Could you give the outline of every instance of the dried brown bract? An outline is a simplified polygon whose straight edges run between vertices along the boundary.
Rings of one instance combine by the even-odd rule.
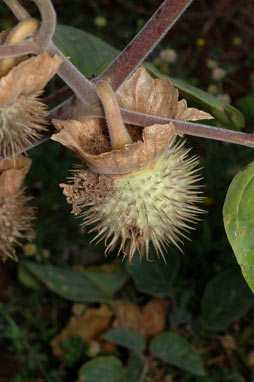
[[[47,123],[45,117],[47,116],[46,105],[41,102],[39,97],[47,83],[54,75],[63,61],[63,58],[57,55],[50,57],[47,52],[39,56],[30,57],[23,57],[13,60],[14,66],[5,74],[1,76],[1,65],[3,66],[4,60],[0,61],[0,144],[1,150],[5,156],[12,156],[14,152],[20,149],[24,149],[27,144],[31,143],[40,136],[40,131],[46,129]],[[0,36],[0,42],[4,42],[9,32],[4,31]]]
[[[91,119],[83,122],[71,121],[53,121],[59,133],[54,135],[53,139],[65,145],[76,152],[80,157],[86,169],[75,172],[73,184],[62,185],[68,202],[73,204],[73,212],[84,217],[84,224],[96,226],[91,230],[97,232],[95,240],[105,239],[106,253],[113,250],[120,241],[119,254],[121,250],[131,261],[136,251],[149,257],[149,244],[152,243],[158,255],[164,256],[165,244],[173,244],[180,249],[181,237],[186,237],[185,231],[191,230],[190,223],[197,221],[196,215],[202,211],[194,205],[201,200],[199,187],[194,184],[200,179],[197,166],[199,160],[195,157],[188,157],[189,150],[183,147],[184,142],[177,137],[173,123],[162,125],[157,124],[143,128],[122,123],[118,106],[135,111],[180,120],[195,120],[213,118],[208,114],[193,108],[188,108],[185,100],[178,101],[178,92],[167,79],[154,79],[141,67],[114,95],[108,83],[100,80],[95,86],[104,108],[107,122],[97,119]],[[102,175],[108,178],[107,187],[101,180]],[[87,186],[91,180],[93,187]]]
[[[31,240],[33,237],[32,222],[35,218],[35,212],[34,208],[26,205],[32,198],[24,194],[24,189],[21,188],[24,178],[31,165],[31,159],[21,156],[19,156],[14,159],[7,160],[0,163],[0,256],[3,262],[9,257],[16,261],[15,248],[17,246],[22,246],[22,239]]]

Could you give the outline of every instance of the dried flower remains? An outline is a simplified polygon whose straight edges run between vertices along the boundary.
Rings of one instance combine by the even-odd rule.
[[[195,184],[199,180],[198,157],[188,157],[189,149],[185,149],[183,140],[178,138],[172,123],[161,125],[157,124],[143,128],[138,126],[124,125],[121,119],[119,106],[131,110],[173,119],[186,120],[208,119],[213,118],[208,114],[193,108],[188,108],[185,100],[178,101],[178,92],[167,79],[154,79],[141,67],[121,87],[115,95],[107,82],[99,81],[95,86],[102,103],[107,120],[91,119],[83,122],[75,121],[53,121],[59,132],[52,138],[75,151],[81,159],[83,168],[75,171],[71,184],[61,184],[68,202],[73,204],[73,213],[83,217],[85,225],[92,225],[92,231],[96,232],[95,240],[105,240],[107,253],[114,249],[120,241],[119,252],[129,256],[130,262],[136,251],[141,255],[145,254],[149,259],[149,246],[151,241],[158,255],[164,256],[165,244],[173,244],[181,250],[182,238],[186,238],[186,232],[191,228],[190,223],[197,221],[197,214],[202,211],[195,204],[201,201],[199,186]]]
[[[33,198],[25,195],[24,191],[21,187],[25,176],[31,165],[31,159],[21,156],[0,162],[0,256],[4,262],[9,257],[16,261],[15,246],[22,246],[22,239],[31,240],[33,237],[32,223],[35,218],[35,211],[33,207],[25,205]]]
[[[40,136],[40,131],[46,129],[47,123],[45,117],[47,116],[46,105],[41,102],[39,97],[47,83],[54,75],[63,61],[63,58],[57,55],[50,57],[47,52],[41,55],[32,57],[26,56],[15,59],[9,58],[0,60],[0,144],[1,150],[5,156],[12,156],[14,152],[20,150]],[[0,44],[7,44],[19,41],[35,30],[37,23],[31,19],[27,19],[11,30],[3,31],[0,35]]]

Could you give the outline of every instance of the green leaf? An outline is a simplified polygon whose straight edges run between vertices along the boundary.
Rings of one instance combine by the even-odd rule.
[[[254,305],[254,297],[248,287],[244,280],[238,267],[222,272],[210,281],[208,282],[202,299],[201,310],[201,320],[205,328],[215,331],[225,331],[230,324],[237,319],[238,319],[248,311],[250,307]]]
[[[126,282],[128,275],[123,268],[118,266],[110,270],[108,274],[107,273],[92,271],[79,271],[48,265],[44,265],[27,262],[21,263],[35,276],[49,288],[49,289],[65,298],[75,301],[87,302],[88,301],[95,302],[110,301],[114,293]]]
[[[62,25],[57,25],[53,40],[55,44],[62,52],[65,56],[70,58],[71,62],[87,77],[90,77],[98,71],[103,66],[107,63],[109,63],[118,55],[119,51],[94,35],[73,27]]]
[[[236,104],[245,116],[246,119],[248,123],[253,124],[254,122],[254,107],[253,109],[254,101],[254,95],[249,94],[237,100]]]
[[[223,209],[223,214],[224,224],[228,239],[232,247],[238,262],[241,267],[243,275],[245,278],[252,291],[254,291],[254,212],[254,161],[248,165],[248,167],[238,173],[233,180],[228,190]]]
[[[18,277],[20,282],[27,287],[34,289],[41,289],[45,288],[45,286],[42,282],[38,280],[38,278],[34,276],[22,262],[20,262],[18,266]]]
[[[121,378],[121,382],[142,382],[146,373],[147,366],[144,358],[136,354],[132,354],[128,360],[127,365],[127,367],[124,375],[122,379]]]
[[[177,273],[179,267],[180,261],[179,255],[174,252],[172,248],[169,248],[169,251],[165,257],[167,262],[167,264],[157,258],[155,252],[151,248],[149,255],[152,261],[148,261],[144,258],[141,262],[138,254],[135,255],[132,264],[125,262],[126,269],[129,273],[133,280],[138,290],[144,293],[155,296],[166,296],[170,295],[171,285]]]
[[[86,276],[95,284],[102,290],[104,290],[107,294],[111,296],[124,285],[127,280],[129,276],[128,274],[122,266],[115,266],[111,267],[103,265],[105,266],[90,269],[85,272]]]
[[[121,376],[123,369],[122,365],[120,360],[115,357],[111,356],[100,356],[85,363],[79,370],[79,379],[80,381],[84,380],[86,382],[117,382]]]
[[[190,323],[191,321],[191,316],[189,312],[185,310],[183,310],[177,307],[173,307],[171,312],[170,315],[170,320],[172,327],[172,328],[176,328],[181,325],[183,324]]]
[[[150,344],[150,351],[152,356],[185,370],[198,375],[204,375],[205,373],[199,356],[188,342],[183,338],[174,333],[165,333],[160,334],[153,339]]]
[[[146,343],[142,336],[133,330],[132,329],[122,328],[118,328],[116,329],[111,329],[106,332],[102,336],[103,339],[116,344],[120,346],[122,346],[134,351],[141,353],[143,352],[146,346]]]
[[[226,103],[214,96],[185,82],[185,81],[167,76],[161,73],[153,64],[149,63],[145,63],[144,65],[148,71],[149,71],[157,77],[165,78],[169,79],[172,84],[179,90],[181,96],[185,98],[190,99],[201,105],[201,108],[211,113],[215,117],[218,127],[234,130],[240,130],[244,127],[245,123],[244,117],[240,111],[235,108],[231,105]]]

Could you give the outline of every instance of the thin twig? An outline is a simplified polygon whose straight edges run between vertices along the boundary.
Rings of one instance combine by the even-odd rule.
[[[15,15],[18,20],[23,20],[31,16],[29,14],[26,10],[19,2],[18,0],[3,0],[10,9],[14,15]]]
[[[0,46],[0,59],[10,57],[17,57],[37,52],[37,45],[34,41],[32,37],[22,41],[17,44],[4,45]]]
[[[125,80],[129,77],[152,50],[155,46],[174,24],[190,4],[194,0],[165,0],[155,13],[142,29],[106,70],[99,75],[94,81],[101,79],[109,81],[113,90],[117,90]]]

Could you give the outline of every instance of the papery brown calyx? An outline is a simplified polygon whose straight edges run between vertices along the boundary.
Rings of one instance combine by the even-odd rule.
[[[140,170],[159,157],[164,151],[168,144],[170,139],[175,135],[175,129],[173,124],[161,125],[157,124],[144,128],[142,134],[142,140],[130,144],[126,144],[122,149],[113,150],[96,154],[90,154],[91,146],[85,150],[84,147],[89,146],[89,140],[91,141],[90,123],[94,124],[95,120],[87,121],[87,130],[82,123],[75,121],[68,121],[64,124],[65,128],[59,133],[54,136],[53,139],[59,142],[64,142],[65,145],[76,152],[92,171],[96,173],[112,175],[115,174],[125,174],[135,170]],[[94,141],[98,143],[98,138],[103,136],[102,131],[100,131],[101,135],[92,134]],[[80,136],[85,140],[86,144],[82,146],[79,142]],[[60,121],[54,121],[54,125],[58,128],[62,125]],[[70,127],[67,135],[65,129],[67,125]],[[93,132],[100,130],[98,125],[93,130]],[[102,150],[109,147],[105,144],[105,147],[100,146]]]
[[[51,57],[48,53],[44,53],[41,55],[32,57],[16,66],[6,75],[0,78],[0,105],[10,104],[16,100],[19,96],[29,96],[42,90],[50,79],[55,75],[59,67],[64,60],[65,59],[57,55]]]
[[[12,159],[7,160],[0,162],[0,198],[5,198],[17,194],[19,191],[26,175],[31,167],[32,159],[19,155]]]
[[[106,122],[99,119],[90,119],[83,122],[72,120],[65,121],[57,120],[52,120],[59,133],[53,135],[52,139],[57,141],[75,151],[82,159],[92,171],[105,174],[123,174],[135,170],[141,169],[154,160],[164,151],[175,132],[173,124],[155,125],[142,128],[140,126],[126,125],[128,131],[133,140],[133,144],[126,144],[121,150],[110,150],[110,145],[109,136],[107,131]],[[120,107],[139,112],[167,118],[183,120],[197,120],[214,118],[209,114],[194,108],[188,108],[185,100],[178,101],[178,92],[167,79],[154,79],[148,74],[144,68],[139,68],[130,79],[126,81],[116,93],[117,100]]]
[[[34,236],[32,228],[32,223],[35,218],[35,212],[34,208],[26,205],[32,198],[25,195],[24,191],[21,187],[25,176],[29,170],[31,165],[31,159],[19,155],[18,157],[0,162],[0,258],[1,256],[4,263],[8,257],[17,260],[15,248],[17,246],[22,246],[21,239],[31,240]]]
[[[196,183],[200,180],[197,157],[188,157],[189,149],[184,149],[184,141],[177,139],[174,124],[170,123],[162,125],[156,124],[142,128],[142,127],[122,123],[119,107],[143,113],[172,119],[187,120],[207,119],[212,118],[209,114],[193,108],[187,108],[186,100],[178,101],[178,91],[165,79],[153,79],[141,67],[116,93],[116,98],[109,83],[97,81],[96,90],[102,103],[105,114],[105,120],[93,118],[82,122],[71,120],[65,121],[53,120],[54,125],[59,132],[51,137],[55,140],[75,151],[82,160],[84,168],[73,171],[73,180],[71,184],[61,184],[68,203],[73,205],[72,213],[83,217],[83,224],[93,226],[91,232],[95,232],[94,241],[105,240],[106,254],[113,250],[120,243],[119,251],[131,261],[136,253],[149,259],[150,245],[151,242],[157,255],[164,257],[165,245],[172,244],[181,251],[182,238],[188,238],[185,233],[192,229],[189,223],[195,223],[202,210],[195,205],[202,201],[200,188]],[[118,131],[121,139],[117,140]],[[126,135],[126,140],[122,139]]]
[[[47,122],[45,118],[47,115],[46,105],[40,101],[39,96],[49,80],[54,76],[63,60],[63,58],[57,55],[50,57],[47,52],[41,55],[32,57],[20,63],[16,66],[7,74],[0,78],[0,143],[3,154],[7,156],[12,156],[14,152],[20,149],[24,149],[25,145],[30,143],[40,136],[40,131],[46,129]]]

